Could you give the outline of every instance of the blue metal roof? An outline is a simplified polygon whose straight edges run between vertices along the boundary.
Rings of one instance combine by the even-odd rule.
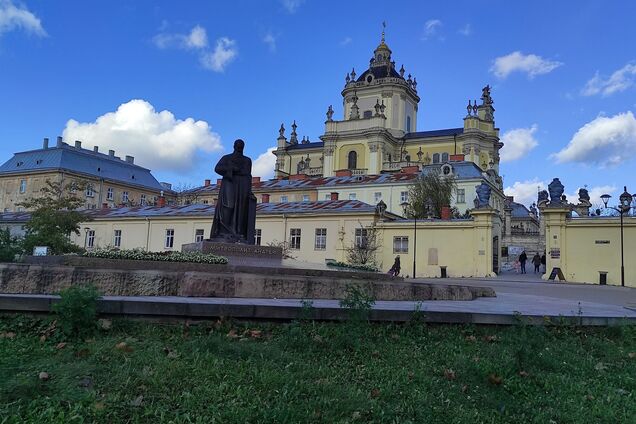
[[[459,128],[453,128],[436,130],[415,132],[407,133],[404,137],[405,141],[406,140],[437,137],[458,135],[463,134],[464,128],[463,127]]]
[[[529,211],[526,207],[525,205],[519,203],[513,202],[512,201],[509,205],[512,210],[511,213],[511,217],[518,218],[528,218],[529,216]]]
[[[315,142],[303,143],[288,145],[287,148],[289,150],[307,149],[314,148],[320,148],[324,146],[324,142],[320,141]]]
[[[464,161],[460,162],[447,162],[452,168],[452,172],[455,177],[460,180],[465,179],[480,178],[483,176],[483,172],[480,167],[473,162],[469,161]],[[443,164],[434,164],[430,165],[423,166],[422,173],[427,174],[433,172],[440,172],[440,169]]]
[[[166,190],[155,178],[148,169],[105,154],[86,149],[72,147],[63,143],[62,146],[15,153],[13,157],[0,166],[0,175],[5,174],[57,170],[73,172],[91,176],[91,177],[143,187],[155,190]]]

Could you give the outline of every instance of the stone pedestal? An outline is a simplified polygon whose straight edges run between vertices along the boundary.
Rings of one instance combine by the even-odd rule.
[[[255,266],[264,265],[280,265],[282,262],[282,247],[249,245],[237,243],[226,243],[204,240],[204,241],[186,244],[182,245],[181,252],[199,252],[209,254],[213,254],[226,257],[231,265],[251,265]]]

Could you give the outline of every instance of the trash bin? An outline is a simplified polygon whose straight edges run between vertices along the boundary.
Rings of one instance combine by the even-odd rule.
[[[441,278],[447,278],[447,266],[440,266],[441,276]]]
[[[607,276],[608,272],[603,271],[599,271],[599,284],[602,285],[606,285],[607,283]]]

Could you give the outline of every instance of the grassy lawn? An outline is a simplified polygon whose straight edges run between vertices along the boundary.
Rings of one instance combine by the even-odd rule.
[[[409,423],[636,423],[636,327],[592,328],[543,327],[427,326],[422,324],[310,323],[273,324],[225,322],[169,325],[140,321],[115,320],[109,330],[100,330],[94,338],[84,341],[65,340],[50,324],[50,320],[20,316],[0,316],[0,423],[125,423],[131,422],[168,423],[353,423],[358,422]],[[48,379],[39,378],[41,372],[48,372]]]

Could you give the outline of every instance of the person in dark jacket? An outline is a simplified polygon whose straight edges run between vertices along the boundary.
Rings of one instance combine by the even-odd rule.
[[[389,276],[390,274],[393,278],[394,277],[399,275],[401,270],[400,259],[399,255],[396,256],[396,257],[393,265],[389,271]]]
[[[541,259],[538,252],[533,256],[532,262],[534,266],[534,273],[540,273]]]
[[[542,273],[545,273],[546,271],[546,253],[544,252],[541,257],[541,261],[542,269],[541,268]]]
[[[521,273],[525,275],[526,271],[525,265],[528,258],[527,259],[527,255],[525,251],[523,251],[519,257],[519,260],[521,268]]]

